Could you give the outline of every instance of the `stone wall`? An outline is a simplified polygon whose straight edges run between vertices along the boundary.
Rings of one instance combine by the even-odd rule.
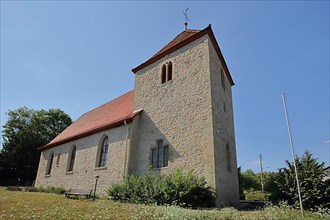
[[[209,43],[210,51],[210,63],[211,77],[213,121],[214,147],[216,185],[216,191],[218,199],[218,205],[220,206],[226,204],[237,204],[239,201],[239,192],[238,181],[237,164],[235,140],[233,110],[231,87],[231,85],[225,74],[224,69],[211,42]],[[223,88],[221,80],[221,69],[223,69],[225,83],[225,87]],[[229,151],[228,153],[226,147],[227,143],[229,147]],[[226,164],[228,159],[229,159],[230,164]],[[227,158],[229,154],[229,158]]]
[[[74,188],[75,189],[93,189],[95,182],[95,176],[99,175],[97,194],[104,195],[110,184],[114,182],[118,182],[123,179],[125,166],[126,137],[127,127],[125,125],[114,128],[104,131],[57,146],[43,151],[41,154],[35,187],[44,186],[50,186],[63,187],[66,189]],[[108,156],[106,167],[98,168],[96,162],[98,148],[106,135],[109,139]],[[76,145],[76,155],[73,170],[72,172],[67,172],[68,158],[73,145]],[[50,175],[45,175],[46,171],[47,163],[49,157],[52,152],[54,153],[54,158]],[[60,154],[59,164],[57,165],[58,154]],[[129,139],[127,143],[129,148]],[[131,124],[128,125],[130,128]]]
[[[135,91],[134,110],[142,108],[143,111],[139,118],[138,128],[132,137],[136,140],[132,146],[130,166],[130,172],[144,173],[150,166],[150,158],[151,148],[156,147],[156,140],[163,139],[164,144],[169,145],[169,166],[156,171],[166,172],[175,167],[181,166],[187,170],[194,169],[195,173],[206,177],[208,184],[215,188],[214,177],[214,163],[211,97],[208,43],[209,39],[206,35],[197,40],[166,56],[136,73],[135,82]],[[171,60],[173,67],[173,75],[171,80],[163,84],[161,82],[161,70],[162,66]]]

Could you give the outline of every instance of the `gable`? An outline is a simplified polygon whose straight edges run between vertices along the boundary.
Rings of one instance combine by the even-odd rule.
[[[198,39],[207,34],[210,38],[212,43],[221,62],[226,74],[229,81],[231,85],[234,85],[234,82],[232,78],[224,58],[211,28],[211,24],[209,26],[202,30],[185,30],[176,37],[169,43],[149,59],[147,61],[132,69],[132,72],[135,73],[140,70],[150,65],[159,60],[165,56],[181,48]]]

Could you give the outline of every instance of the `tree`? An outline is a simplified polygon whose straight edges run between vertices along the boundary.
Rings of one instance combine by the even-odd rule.
[[[260,179],[258,179],[257,175],[250,169],[248,169],[240,175],[242,175],[242,181],[241,179],[242,185],[242,187],[244,191],[254,191],[261,190],[261,186]]]
[[[241,200],[244,200],[245,198],[243,186],[243,180],[244,182],[243,177],[241,170],[241,167],[238,167],[237,172],[238,170],[238,174],[239,188],[239,196]]]
[[[38,166],[40,154],[40,152],[36,149],[46,144],[56,137],[61,132],[73,122],[70,117],[60,109],[38,110],[29,109],[25,107],[22,107],[15,110],[9,110],[8,114],[8,120],[3,127],[2,135],[3,141],[3,148],[0,152],[0,185],[15,185],[19,177],[21,184],[30,185],[35,178]]]
[[[330,202],[330,192],[329,181],[327,182],[323,180],[324,175],[323,171],[324,167],[324,162],[320,164],[312,155],[309,151],[306,151],[301,158],[297,157],[295,162],[297,167],[303,206],[306,209],[314,209],[320,206],[324,206],[329,208]],[[298,195],[293,162],[286,161],[288,167],[279,169],[279,173],[276,182],[278,186],[281,199],[287,200],[289,204],[299,206],[299,199]]]

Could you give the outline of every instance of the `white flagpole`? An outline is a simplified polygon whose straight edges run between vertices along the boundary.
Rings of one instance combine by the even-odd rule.
[[[301,196],[300,189],[299,181],[298,176],[296,165],[295,158],[296,158],[295,156],[293,143],[291,135],[290,125],[289,121],[288,114],[286,106],[285,94],[283,92],[282,97],[284,108],[286,119],[287,126],[288,130],[289,137],[292,153],[293,160],[295,171],[296,180],[298,192],[300,207],[302,218],[304,217],[304,213],[303,209]]]

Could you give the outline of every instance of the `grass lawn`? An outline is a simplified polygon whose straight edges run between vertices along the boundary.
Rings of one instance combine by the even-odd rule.
[[[292,210],[287,206],[279,208],[272,206],[259,211],[238,211],[232,208],[226,208],[219,210],[190,210],[177,207],[127,204],[104,199],[98,199],[94,201],[87,199],[68,199],[63,195],[34,192],[13,192],[0,188],[0,219],[90,219],[179,219],[250,219],[300,219],[298,210]],[[319,212],[315,213],[306,213],[307,219],[330,219],[330,215]]]

